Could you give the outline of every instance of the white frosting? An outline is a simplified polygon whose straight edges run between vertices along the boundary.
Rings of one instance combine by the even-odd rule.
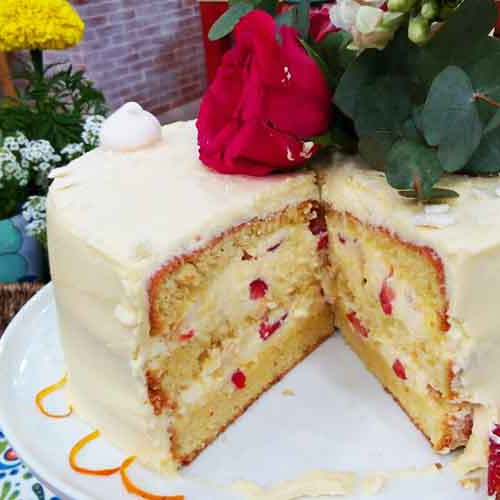
[[[207,169],[199,162],[194,121],[166,126],[160,141],[150,147],[127,153],[101,147],[54,172],[47,205],[49,250],[52,276],[54,282],[62,342],[69,374],[69,391],[72,404],[79,415],[101,430],[105,437],[153,468],[166,469],[169,463],[168,414],[155,416],[149,403],[143,371],[144,364],[160,347],[150,338],[147,293],[148,280],[157,268],[170,259],[204,246],[217,235],[231,227],[258,217],[265,217],[288,206],[319,197],[313,173],[282,175],[259,178],[220,175]]]
[[[156,143],[160,142],[162,138],[162,132],[160,123],[156,117],[142,108],[138,103],[132,102],[128,102],[122,106],[109,117],[106,119],[101,128],[100,135],[100,144],[102,148],[110,151],[119,152],[135,151],[149,147]]]
[[[440,257],[444,265],[446,290],[449,303],[449,321],[452,328],[446,333],[445,356],[454,362],[453,370],[457,377],[453,385],[454,390],[458,391],[459,399],[477,404],[486,409],[490,426],[499,421],[500,391],[500,320],[497,313],[497,300],[500,284],[500,199],[494,195],[499,178],[474,178],[458,175],[445,177],[440,184],[459,193],[459,198],[449,201],[449,213],[421,213],[422,207],[413,201],[402,198],[388,184],[383,173],[366,169],[360,161],[355,159],[339,158],[337,167],[326,172],[322,197],[338,210],[349,212],[363,222],[387,228],[404,240],[434,249]],[[473,435],[481,434],[481,446],[478,439],[471,440],[466,463],[484,464],[487,438],[482,425],[475,421]],[[453,217],[453,223],[439,224],[439,230],[412,222],[417,215],[429,217]]]

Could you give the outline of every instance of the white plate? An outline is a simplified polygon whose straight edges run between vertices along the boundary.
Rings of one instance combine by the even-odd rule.
[[[231,491],[231,482],[240,479],[251,480],[267,486],[284,479],[292,479],[305,472],[318,469],[356,472],[360,479],[370,471],[388,472],[415,466],[421,467],[447,459],[435,454],[425,439],[344,344],[339,335],[328,341],[256,403],[190,466],[182,470],[182,480],[168,480],[135,464],[130,471],[136,483],[148,490],[165,494],[184,493],[187,500],[234,500],[243,498]],[[22,309],[7,330],[0,344],[0,424],[14,448],[39,477],[63,498],[93,500],[112,500],[136,498],[126,494],[117,475],[106,478],[83,476],[72,471],[68,464],[68,452],[77,440],[92,430],[76,416],[61,420],[46,419],[36,408],[33,398],[37,391],[59,379],[65,371],[64,358],[59,344],[52,287],[48,285]],[[391,481],[377,497],[387,500],[415,499],[440,500],[469,500],[486,498],[485,492],[464,491],[446,467],[440,472]],[[123,453],[101,438],[86,448],[78,459],[89,467],[116,466],[124,457]],[[52,397],[51,405],[65,407],[64,395],[60,393]],[[294,390],[295,396],[283,395],[284,388]],[[359,493],[352,498],[365,498]]]

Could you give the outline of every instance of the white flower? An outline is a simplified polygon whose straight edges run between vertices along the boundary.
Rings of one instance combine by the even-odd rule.
[[[378,9],[384,4],[385,0],[366,0],[362,1],[350,0],[337,0],[336,4],[331,7],[329,13],[331,23],[338,28],[347,32],[351,32],[356,23],[358,12],[362,6],[368,6]]]

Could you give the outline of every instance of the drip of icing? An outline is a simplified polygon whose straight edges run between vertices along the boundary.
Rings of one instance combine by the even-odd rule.
[[[66,373],[58,382],[47,387],[38,392],[35,398],[36,405],[42,414],[50,418],[54,418],[59,419],[69,417],[72,413],[72,408],[73,407],[69,406],[68,411],[64,414],[53,414],[46,410],[43,404],[44,399],[49,395],[65,386],[68,378]]]
[[[243,494],[250,500],[292,500],[304,497],[337,496],[353,495],[356,483],[356,474],[348,472],[314,471],[300,476],[294,480],[283,481],[268,489],[263,488],[256,484],[248,481],[236,481],[231,488],[236,492]]]
[[[156,117],[142,108],[138,103],[132,102],[128,102],[121,107],[106,119],[102,126],[100,134],[100,146],[104,149],[115,152],[131,152],[146,148],[161,141],[162,135],[162,131],[160,123]]]

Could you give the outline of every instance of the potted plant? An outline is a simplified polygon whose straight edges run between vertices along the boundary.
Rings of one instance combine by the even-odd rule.
[[[84,23],[67,0],[27,0],[21,3],[14,0],[5,0],[0,3],[0,52],[29,51],[29,57],[20,57],[22,69],[15,77],[18,83],[15,97],[4,97],[0,102],[0,333],[2,328],[2,315],[12,315],[16,308],[9,306],[9,312],[1,311],[8,301],[1,294],[12,294],[12,283],[43,282],[48,278],[46,251],[45,218],[45,199],[50,182],[48,175],[52,169],[63,165],[97,146],[100,126],[106,112],[104,96],[82,72],[67,64],[44,65],[43,49],[62,50],[80,43],[84,32]],[[28,298],[24,292],[20,295],[22,302]]]

